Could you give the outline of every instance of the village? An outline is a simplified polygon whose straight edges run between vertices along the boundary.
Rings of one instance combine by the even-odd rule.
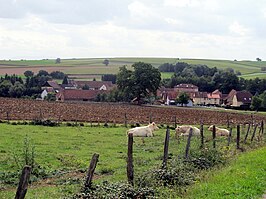
[[[177,84],[174,88],[170,88],[160,87],[157,91],[157,99],[156,104],[169,105],[173,105],[190,107],[195,106],[203,106],[226,107],[247,109],[250,107],[253,95],[247,91],[237,91],[233,89],[227,94],[222,93],[217,89],[211,93],[205,92],[200,92],[198,87],[192,84]],[[45,85],[43,85],[42,90],[41,99],[44,100],[48,93],[54,93],[56,97],[56,101],[62,101],[60,102],[71,101],[95,101],[99,94],[108,94],[112,89],[117,88],[117,85],[112,83],[112,81],[83,81],[69,80],[69,84],[59,84],[55,81],[51,80],[52,81],[47,81]],[[181,93],[186,93],[189,97],[188,103],[183,105],[175,102]],[[88,88],[85,91],[84,88]]]

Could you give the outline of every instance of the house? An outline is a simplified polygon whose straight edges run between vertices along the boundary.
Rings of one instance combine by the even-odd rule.
[[[196,105],[207,105],[209,103],[208,98],[208,93],[206,92],[196,92],[193,94],[192,101],[193,99],[193,104]]]
[[[209,105],[213,105],[217,106],[221,105],[221,100],[222,94],[218,89],[216,90],[211,93],[209,93],[207,94],[208,102],[207,104]]]
[[[174,88],[175,91],[178,92],[190,92],[188,93],[194,92],[198,92],[198,87],[192,84],[178,84],[180,85],[176,85]]]
[[[88,87],[89,90],[111,90],[117,86],[111,82],[113,81],[72,81],[72,83],[77,87],[75,88],[81,89],[85,87],[85,86]]]
[[[41,90],[46,90],[48,92],[57,92],[61,90],[62,89],[60,85],[55,81],[47,81],[41,88],[43,89]]]
[[[253,96],[250,92],[246,91],[237,91],[233,89],[232,89],[228,95],[224,98],[224,106],[241,107],[249,107],[251,104],[252,98]]]
[[[90,90],[72,89],[66,89],[59,91],[56,95],[56,101],[63,101],[61,102],[68,101],[94,101],[97,97],[100,94],[107,93],[107,91],[101,90]]]

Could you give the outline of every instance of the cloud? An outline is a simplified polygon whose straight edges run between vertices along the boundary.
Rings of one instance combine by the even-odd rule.
[[[247,28],[246,28],[238,23],[236,20],[234,23],[233,21],[233,23],[229,25],[229,31],[234,34],[241,36],[247,36],[250,32],[251,31]]]

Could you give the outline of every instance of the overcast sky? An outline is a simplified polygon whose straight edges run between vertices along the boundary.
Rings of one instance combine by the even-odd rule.
[[[196,58],[254,60],[258,57],[265,61],[266,45],[266,0],[0,0],[0,59],[32,59],[55,58],[116,57],[163,57]]]

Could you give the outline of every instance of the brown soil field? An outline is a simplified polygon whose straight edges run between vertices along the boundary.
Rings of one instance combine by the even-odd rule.
[[[158,124],[167,124],[172,125],[176,116],[178,124],[200,124],[201,120],[205,124],[227,125],[227,116],[229,119],[231,124],[241,124],[251,122],[252,120],[251,113],[247,114],[231,112],[209,110],[205,110],[190,108],[162,107],[142,106],[114,103],[79,103],[75,102],[70,103],[54,102],[20,99],[4,98],[0,98],[0,119],[4,120],[8,119],[13,120],[22,120],[45,119],[60,121],[69,121],[92,122],[124,123],[126,113],[128,125],[136,123],[145,124],[149,123],[149,117],[152,116],[152,120]],[[266,116],[257,114],[253,114],[253,120],[259,122],[266,119]]]

